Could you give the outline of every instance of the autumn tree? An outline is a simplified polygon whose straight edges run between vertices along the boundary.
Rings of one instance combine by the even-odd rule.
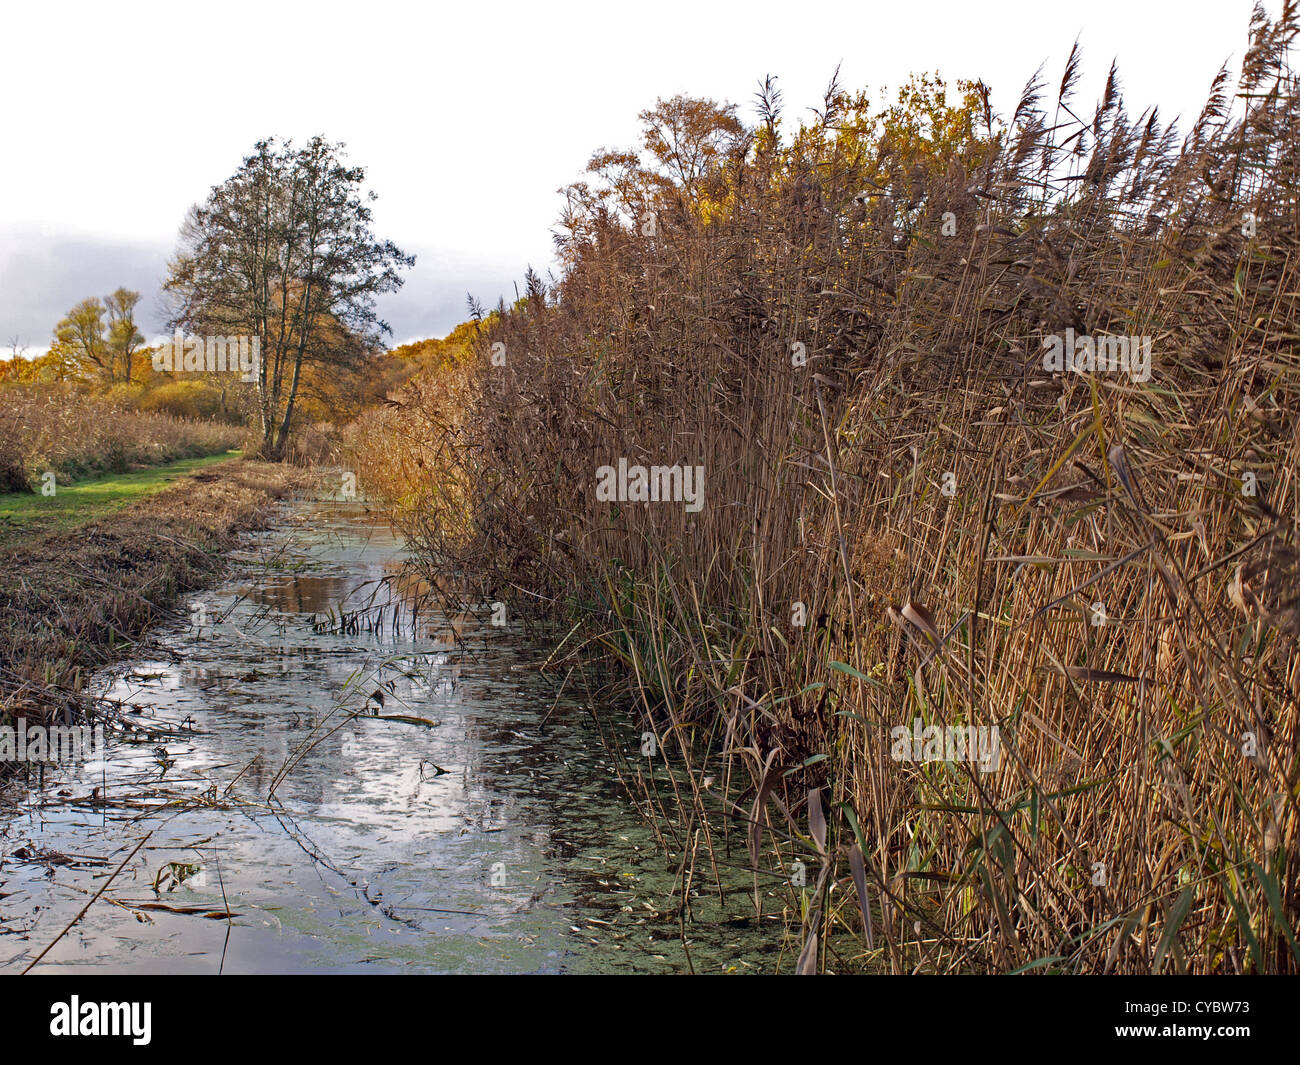
[[[212,190],[205,202],[192,208],[182,229],[180,249],[171,264],[164,288],[174,302],[170,326],[201,335],[260,337],[261,355],[256,384],[263,454],[274,460],[284,457],[306,366],[337,370],[358,366],[391,329],[375,314],[375,295],[400,288],[399,270],[415,262],[391,242],[374,237],[368,206],[376,194],[363,191],[364,169],[344,164],[343,146],[315,137],[301,148],[271,139],[259,141],[234,175]]]
[[[129,384],[133,381],[134,357],[146,341],[139,331],[134,318],[135,309],[141,297],[140,293],[123,288],[119,288],[105,299],[105,306],[108,318],[106,340],[112,367],[121,369],[122,380]]]
[[[134,314],[141,295],[125,288],[120,288],[103,300],[91,297],[78,302],[55,326],[49,362],[56,379],[62,381],[71,378],[98,379],[105,383],[132,382],[135,357],[145,342],[137,327]]]
[[[719,104],[711,99],[692,98],[679,95],[667,101],[660,99],[654,108],[641,112],[639,117],[643,125],[643,144],[658,165],[662,177],[684,191],[690,202],[698,203],[706,191],[706,181],[736,149],[746,147],[746,130],[736,115],[736,107],[731,104]]]
[[[57,351],[61,366],[60,379],[67,375],[80,376],[101,376],[111,383],[113,379],[113,364],[105,328],[106,307],[98,298],[91,297],[80,301],[56,324],[51,351]]]

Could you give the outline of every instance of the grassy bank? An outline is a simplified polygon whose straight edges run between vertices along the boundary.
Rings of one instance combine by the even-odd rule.
[[[100,518],[22,539],[0,550],[0,722],[9,724],[16,715],[42,721],[54,713],[80,714],[79,694],[91,672],[126,653],[153,622],[169,615],[180,595],[211,580],[224,565],[223,552],[233,545],[239,531],[257,526],[272,503],[303,481],[305,474],[287,466],[240,460],[212,463],[172,480],[167,470],[152,471],[117,492],[150,493]],[[105,505],[92,494],[81,516]],[[79,512],[71,505],[64,516],[74,522]]]
[[[385,489],[432,572],[474,576],[480,598],[568,616],[579,623],[552,664],[564,671],[599,657],[622,679],[615,693],[658,740],[627,762],[687,887],[712,884],[714,862],[745,860],[755,868],[755,907],[785,909],[792,968],[1029,972],[1292,972],[1300,970],[1298,536],[1300,333],[1300,94],[1286,58],[1297,28],[1290,14],[1281,25],[1256,18],[1238,92],[1221,76],[1187,134],[1126,110],[1114,75],[1090,112],[1072,98],[1077,55],[1050,96],[1036,83],[1001,117],[978,84],[954,101],[924,82],[883,115],[833,86],[819,119],[788,134],[771,92],[752,130],[709,101],[670,101],[649,114],[643,154],[598,156],[590,183],[573,187],[558,242],[565,270],[554,288],[530,276],[525,298],[483,320],[475,361],[422,381],[362,426],[361,474],[368,491]],[[704,508],[597,497],[597,469],[627,464],[704,467]],[[1151,363],[1061,372],[1044,355],[1075,338],[1131,337]],[[935,726],[998,736],[999,759],[986,763],[896,738]],[[788,878],[797,860],[807,875],[774,901],[757,889],[759,870]]]
[[[181,461],[129,473],[90,478],[67,485],[57,486],[53,496],[35,492],[20,492],[0,495],[0,550],[20,541],[53,532],[62,532],[110,515],[128,505],[165,488],[178,479],[218,463],[230,462],[239,456],[232,452]]]

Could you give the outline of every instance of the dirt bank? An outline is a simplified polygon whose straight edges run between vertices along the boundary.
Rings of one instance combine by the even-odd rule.
[[[95,669],[127,652],[154,621],[173,609],[179,596],[211,580],[222,568],[225,551],[235,543],[238,532],[258,526],[274,501],[308,482],[305,472],[287,466],[240,460],[205,469],[106,518],[25,541],[0,551],[0,725],[18,717],[72,720],[82,715],[80,688]]]

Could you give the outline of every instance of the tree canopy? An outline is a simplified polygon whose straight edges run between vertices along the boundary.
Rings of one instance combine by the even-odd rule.
[[[260,140],[238,170],[189,212],[164,288],[175,301],[169,326],[200,335],[260,337],[261,357],[255,379],[263,454],[282,458],[288,441],[305,366],[338,367],[357,365],[377,348],[390,327],[376,315],[375,296],[401,287],[400,269],[414,265],[414,257],[372,234],[370,204],[376,195],[363,190],[365,169],[346,165],[342,146],[317,136],[300,148],[272,139]]]

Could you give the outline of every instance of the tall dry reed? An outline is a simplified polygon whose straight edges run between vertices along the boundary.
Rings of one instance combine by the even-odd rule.
[[[778,94],[767,84],[756,129],[742,129],[728,110],[676,100],[648,116],[651,152],[681,134],[699,150],[659,154],[657,168],[611,152],[594,163],[601,183],[573,187],[559,242],[564,273],[552,284],[530,274],[523,299],[486,317],[473,364],[426,377],[372,421],[366,477],[386,490],[432,571],[472,577],[478,594],[573,617],[582,624],[552,665],[609,662],[672,775],[643,796],[697,884],[733,845],[756,870],[805,861],[813,875],[786,897],[801,971],[864,965],[898,971],[1278,972],[1300,970],[1297,829],[1297,445],[1300,96],[1286,60],[1297,19],[1291,3],[1276,24],[1257,14],[1236,96],[1223,73],[1190,133],[1125,111],[1115,71],[1091,116],[1072,101],[1077,52],[1052,93],[1033,83],[1008,118],[996,116],[981,85],[911,121],[867,121],[861,100],[832,87],[818,120],[783,139]],[[597,501],[596,468],[618,462],[705,467],[706,508]],[[1043,342],[1065,334],[1150,337],[1152,374],[1048,372]],[[933,725],[997,727],[1002,759],[992,773],[962,760],[897,761],[891,729]]]

